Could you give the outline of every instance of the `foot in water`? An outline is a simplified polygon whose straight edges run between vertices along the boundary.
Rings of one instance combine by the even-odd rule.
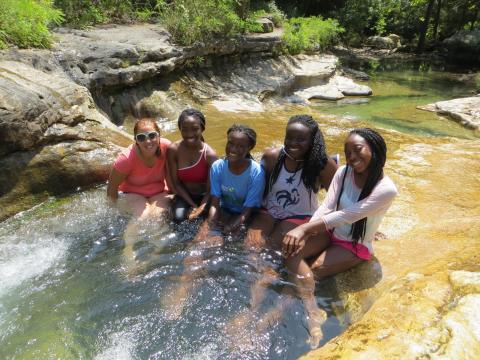
[[[167,294],[163,297],[161,301],[161,305],[165,312],[166,319],[171,321],[180,319],[181,316],[188,300],[189,294],[190,293],[189,288],[186,284],[181,284],[174,290],[173,294]]]
[[[312,350],[318,348],[320,342],[323,338],[323,333],[321,327],[327,319],[327,314],[324,310],[320,309],[315,309],[307,313],[307,325],[309,334],[309,338],[307,341]]]

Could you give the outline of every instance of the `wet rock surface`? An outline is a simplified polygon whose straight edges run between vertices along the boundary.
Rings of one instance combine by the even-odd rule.
[[[397,358],[408,359],[429,358],[462,359],[475,359],[480,352],[480,290],[478,284],[480,272],[479,261],[479,250],[477,246],[461,256],[452,253],[424,267],[407,272],[403,277],[392,283],[390,288],[379,297],[361,320],[350,327],[346,332],[330,341],[321,348],[305,355],[300,359],[356,359],[363,358],[374,359]]]
[[[436,112],[440,115],[446,116],[451,119],[459,123],[463,126],[470,129],[479,131],[480,127],[480,95],[477,96],[443,101],[418,107],[419,109]]]
[[[108,175],[111,161],[119,149],[119,145],[127,145],[130,141],[130,136],[122,132],[97,110],[89,91],[57,73],[46,73],[23,63],[10,61],[0,61],[0,159],[0,165],[7,175],[0,178],[0,218],[4,218],[33,205],[45,193],[58,193],[105,179]]]

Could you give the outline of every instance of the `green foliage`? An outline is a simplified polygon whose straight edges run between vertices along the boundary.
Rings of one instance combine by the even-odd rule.
[[[176,42],[181,45],[191,45],[197,41],[206,42],[221,38],[226,38],[234,36],[238,34],[257,29],[253,19],[249,16],[246,20],[242,20],[239,15],[235,12],[237,4],[236,0],[201,0],[197,1],[187,0],[178,0],[169,2],[162,0],[158,0],[158,10],[160,14],[161,23],[167,28]]]
[[[267,16],[274,23],[275,27],[282,27],[283,22],[286,18],[285,14],[279,9],[275,1],[271,0],[269,1],[260,1],[252,2],[251,6],[254,13],[254,17]]]
[[[40,47],[45,48],[51,46],[51,35],[48,26],[61,23],[63,19],[63,15],[61,11],[53,7],[51,0],[0,0],[0,48],[4,48],[8,45],[15,45],[21,48],[32,47]]]
[[[394,33],[409,41],[417,41],[420,33],[422,22],[424,21],[429,0],[346,0],[344,6],[336,13],[341,23],[347,30],[345,37],[347,42],[370,35],[381,35]],[[448,37],[459,30],[467,28],[471,29],[480,26],[480,3],[476,0],[442,0],[440,9],[438,9],[438,0],[434,4],[427,30],[427,40],[432,41]],[[438,22],[438,26],[434,25]]]
[[[156,9],[157,0],[64,0],[55,0],[55,5],[60,8],[64,12],[67,25],[81,28],[87,26],[113,22],[126,23],[136,20],[144,22],[149,20],[157,15]]]
[[[286,47],[286,51],[292,54],[296,54],[305,51],[314,51],[323,50],[337,42],[339,35],[345,30],[338,24],[337,20],[329,19],[324,20],[320,17],[309,17],[305,18],[293,18],[284,23],[284,33],[283,38]]]
[[[271,15],[272,21],[276,27],[281,27],[283,23],[286,18],[285,14],[279,9],[275,2],[276,1],[269,1],[267,5],[267,12]]]

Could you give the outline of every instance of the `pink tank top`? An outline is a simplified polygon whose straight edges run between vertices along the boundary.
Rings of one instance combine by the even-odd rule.
[[[177,175],[178,179],[182,182],[199,183],[206,183],[208,176],[208,164],[206,160],[206,154],[207,146],[205,143],[203,150],[199,158],[196,163],[190,166],[182,168],[177,170]]]

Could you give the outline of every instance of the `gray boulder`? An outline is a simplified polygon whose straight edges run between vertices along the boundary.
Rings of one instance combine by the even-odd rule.
[[[269,19],[265,17],[262,17],[257,19],[256,18],[255,22],[262,26],[262,32],[265,33],[270,33],[274,31],[274,23]]]
[[[101,114],[97,110],[88,90],[57,74],[42,72],[22,63],[10,61],[0,61],[0,149],[0,166],[6,176],[0,177],[0,220],[34,204],[40,198],[49,194],[55,194],[106,179],[113,159],[120,148],[118,145],[126,145],[131,141],[129,135],[120,131]]]
[[[480,94],[476,96],[456,99],[446,101],[442,101],[422,106],[418,106],[419,109],[435,112],[440,115],[445,116],[459,123],[466,128],[479,131],[480,127]]]
[[[352,79],[337,75],[329,79],[328,83],[323,85],[310,87],[302,90],[296,91],[295,95],[305,100],[313,99],[334,100],[338,100],[342,99],[346,96],[368,96],[372,94],[372,90],[368,86],[356,84]]]
[[[369,46],[373,47],[377,49],[386,49],[390,50],[398,48],[401,46],[401,40],[400,36],[393,34],[389,35],[385,37],[379,36],[372,36],[368,38],[367,37],[366,45]]]
[[[446,49],[448,53],[451,57],[457,57],[468,58],[479,65],[480,61],[480,29],[476,30],[469,31],[467,30],[463,30],[444,40],[443,44]]]

